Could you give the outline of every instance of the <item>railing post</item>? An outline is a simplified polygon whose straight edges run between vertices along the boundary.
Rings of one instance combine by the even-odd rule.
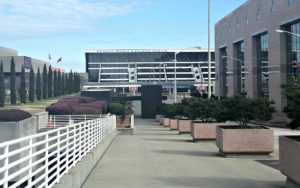
[[[134,115],[132,113],[131,118],[131,128],[134,128]]]
[[[6,145],[4,149],[4,155],[6,156],[4,160],[4,165],[5,167],[8,166],[9,159],[8,155],[9,149],[8,147],[10,146]],[[5,181],[3,187],[4,188],[8,188],[8,180],[9,182],[8,177],[8,170],[10,169],[6,169],[4,172],[4,176],[3,178]]]
[[[30,149],[29,150],[29,154],[30,158],[28,164],[30,168],[29,169],[29,173],[28,171],[29,178],[27,184],[28,182],[28,187],[32,187],[32,153],[33,155],[32,149],[33,151],[32,144],[32,138],[30,138],[29,141],[29,145]]]
[[[56,126],[56,118],[57,117],[53,116],[53,126],[54,130]]]
[[[69,128],[67,128],[66,131],[67,132],[66,137],[67,141],[66,139],[66,170],[67,168],[66,173],[67,175],[69,172]]]
[[[57,183],[61,182],[58,180],[60,180],[59,175],[60,177],[60,144],[61,140],[60,135],[60,130],[58,130],[57,133],[57,138],[58,136],[57,143],[58,141],[57,152],[57,160],[56,158],[57,163],[56,170],[57,168],[56,174],[57,172]]]
[[[48,174],[49,167],[48,162],[49,164],[49,134],[46,134],[45,137],[46,137],[45,140],[46,140],[45,147],[46,151],[45,152],[45,183],[46,183],[45,187],[48,187],[48,182],[49,172]]]
[[[70,114],[69,116],[69,125],[73,124],[72,123],[72,119]]]

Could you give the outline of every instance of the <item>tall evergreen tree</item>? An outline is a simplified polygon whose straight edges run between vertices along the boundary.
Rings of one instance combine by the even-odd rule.
[[[69,88],[69,92],[70,94],[73,93],[73,74],[71,69],[71,72],[69,74],[69,84],[70,84]]]
[[[44,64],[43,71],[43,82],[42,87],[43,99],[47,99],[48,97],[48,80],[47,69],[46,64]]]
[[[65,75],[63,72],[61,75],[61,95],[64,95],[65,93]]]
[[[37,72],[36,87],[36,96],[37,100],[41,100],[42,96],[41,83],[41,76],[39,67]]]
[[[48,98],[52,98],[53,96],[53,90],[52,77],[53,79],[52,73],[52,69],[50,64],[48,74]]]
[[[53,92],[55,98],[57,95],[57,72],[55,71],[53,71]]]
[[[26,82],[25,73],[25,69],[23,65],[22,65],[20,78],[20,82],[19,95],[20,102],[25,104],[26,102],[27,97],[26,92]]]
[[[29,86],[29,101],[34,102],[35,98],[35,77],[33,68],[32,65],[30,71]]]
[[[58,85],[57,83],[57,88],[58,92],[57,90],[57,95],[60,96],[61,94],[61,89],[62,85],[61,81],[62,79],[61,78],[61,74],[62,73],[58,72],[57,81]]]
[[[11,104],[16,104],[16,88],[15,84],[16,80],[16,76],[15,65],[14,59],[12,56],[11,62],[10,73],[11,71],[10,76],[10,98]]]
[[[68,73],[65,73],[65,92],[63,93],[68,94],[69,94],[69,78]]]
[[[0,107],[4,107],[5,105],[5,90],[4,79],[4,75],[3,64],[1,60],[0,69]]]

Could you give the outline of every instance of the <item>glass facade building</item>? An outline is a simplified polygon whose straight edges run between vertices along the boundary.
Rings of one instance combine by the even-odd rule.
[[[207,50],[197,49],[191,50],[89,50],[85,52],[86,64],[86,71],[88,74],[88,81],[94,83],[114,83],[118,82],[139,83],[145,82],[149,83],[156,82],[173,82],[175,78],[175,71],[176,73],[176,81],[187,82],[203,83],[208,81],[208,54]],[[214,82],[215,77],[214,56],[214,52],[211,52],[212,59],[211,68],[211,74],[212,82]]]

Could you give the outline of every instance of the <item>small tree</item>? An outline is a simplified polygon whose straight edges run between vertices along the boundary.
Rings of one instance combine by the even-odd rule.
[[[41,95],[42,90],[41,92],[41,80],[40,69],[38,68],[37,72],[36,87],[36,96],[37,100],[41,100],[42,96]]]
[[[43,99],[47,99],[48,97],[48,77],[46,64],[44,64],[43,71],[43,82],[42,87]]]
[[[284,110],[288,117],[292,119],[292,121],[287,124],[291,129],[295,129],[299,127],[300,127],[300,77],[299,77],[295,80],[291,82],[290,87],[284,86],[283,87],[285,90],[285,94],[287,98],[287,105]]]
[[[51,65],[49,66],[48,77],[48,97],[51,98],[53,97],[53,89],[52,78],[53,78]]]
[[[108,107],[108,112],[110,112],[112,114],[118,115],[125,116],[125,108],[123,104],[115,102],[111,103],[110,103]]]
[[[4,107],[5,105],[5,90],[4,75],[3,64],[1,60],[0,69],[0,107]]]
[[[228,120],[231,120],[236,122],[242,127],[247,127],[248,123],[252,120],[262,120],[266,121],[271,119],[272,115],[275,111],[274,107],[271,105],[274,104],[274,103],[262,98],[254,98],[252,99],[246,96],[242,95],[236,95],[222,100],[222,102],[224,109],[223,117]]]
[[[26,92],[26,84],[25,71],[24,67],[22,64],[20,79],[20,83],[19,94],[20,102],[25,104],[26,102],[26,97],[27,99]]]
[[[16,85],[15,87],[16,77],[15,66],[14,57],[12,57],[11,62],[10,73],[11,71],[10,76],[10,98],[11,104],[16,104]]]
[[[191,120],[195,120],[196,118],[200,117],[200,101],[199,99],[195,97],[190,97],[192,98],[187,98],[183,99],[181,103],[182,105],[183,111],[183,115],[189,119]]]
[[[29,85],[29,101],[34,102],[35,98],[35,79],[33,67],[31,66],[30,72]]]

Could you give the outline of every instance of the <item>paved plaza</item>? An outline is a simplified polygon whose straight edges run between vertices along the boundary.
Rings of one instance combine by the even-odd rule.
[[[282,134],[300,134],[299,131],[291,131],[287,129],[275,129],[275,152],[269,157],[263,157],[255,158],[251,157],[237,158],[223,158],[218,155],[218,150],[213,141],[193,142],[190,135],[178,135],[178,131],[171,131],[167,128],[160,126],[153,120],[135,119],[135,131],[134,135],[118,135],[97,165],[85,183],[83,187],[88,188],[102,187],[109,188],[168,188],[172,187],[189,188],[197,187],[204,188],[267,188],[284,188],[286,177],[277,170],[278,166],[278,156],[277,135]]]

